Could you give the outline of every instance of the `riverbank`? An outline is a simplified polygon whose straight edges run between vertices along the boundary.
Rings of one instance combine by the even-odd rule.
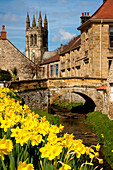
[[[82,102],[78,103],[69,103],[63,100],[60,100],[58,99],[54,101],[53,104],[53,105],[58,106],[61,108],[65,109],[69,111],[73,108],[76,107],[83,106],[83,103]]]
[[[105,158],[110,165],[112,168],[113,170],[113,134],[112,136],[113,128],[113,121],[109,120],[107,116],[99,112],[90,112],[92,113],[85,114],[86,118],[85,124],[86,122],[87,124],[88,125],[90,129],[92,129],[95,134],[96,134],[97,138],[97,142],[101,144],[102,145],[101,152],[102,150],[101,154],[103,158],[104,156]],[[55,101],[54,104],[56,106],[60,109],[65,112],[65,111],[69,111],[73,109],[72,108],[73,104],[69,103],[65,103],[62,101]],[[78,104],[79,103],[75,104],[77,103],[74,104],[75,107],[79,105],[79,106],[83,107],[83,104],[80,105],[80,103]],[[82,115],[80,114],[79,114],[80,116]],[[71,116],[74,117],[74,115]],[[59,107],[62,106],[61,108]],[[64,108],[62,107],[65,106]],[[105,164],[107,164],[106,162]],[[110,170],[110,167],[109,168]]]
[[[111,166],[113,169],[113,121],[108,119],[107,115],[105,115],[97,111],[95,112],[89,113],[87,117],[86,121],[89,126],[89,128],[93,129],[93,130],[97,135],[97,137],[99,141],[99,143],[102,143],[103,145],[103,152],[107,161]]]
[[[59,126],[60,124],[60,120],[58,115],[56,115],[50,114],[41,110],[35,109],[30,109],[36,113],[34,114],[38,114],[41,118],[42,117],[46,116],[46,120],[48,120],[50,124]]]

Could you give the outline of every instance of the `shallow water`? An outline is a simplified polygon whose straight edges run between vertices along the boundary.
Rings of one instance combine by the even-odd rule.
[[[96,135],[97,134],[94,134],[92,130],[88,128],[88,126],[85,122],[86,117],[87,119],[87,114],[72,113],[72,112],[65,110],[67,109],[62,109],[55,106],[52,106],[52,111],[53,113],[58,115],[62,125],[64,126],[64,130],[62,132],[63,135],[65,133],[72,134],[72,132],[75,137],[75,139],[82,139],[84,144],[88,146],[95,145],[99,142],[98,141]],[[104,159],[104,164],[99,166],[98,170],[102,168],[103,166],[103,170],[112,170],[112,169],[109,165],[104,158],[104,156],[102,152],[101,153],[100,157]],[[102,147],[101,150],[103,149]]]
[[[92,131],[92,130],[88,128],[88,125],[84,122],[87,116],[87,114],[72,113],[68,111],[64,110],[61,110],[55,107],[54,108],[54,112],[58,115],[62,125],[64,126],[64,129],[62,133],[69,133],[69,134],[73,133],[76,139],[83,139],[83,143],[88,145],[88,146],[97,144],[97,140],[96,136]]]

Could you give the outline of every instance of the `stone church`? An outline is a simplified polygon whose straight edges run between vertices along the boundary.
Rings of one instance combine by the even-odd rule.
[[[45,51],[48,51],[48,24],[46,15],[45,14],[44,24],[44,28],[42,25],[42,20],[41,13],[40,11],[38,22],[38,26],[36,26],[35,16],[33,15],[32,27],[30,27],[30,20],[29,15],[27,12],[26,27],[26,49],[25,53],[26,57],[33,61],[37,66],[41,61],[42,59],[42,57]]]

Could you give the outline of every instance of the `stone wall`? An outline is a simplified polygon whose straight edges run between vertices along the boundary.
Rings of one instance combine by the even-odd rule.
[[[113,59],[112,62],[109,73],[107,81],[107,91],[108,105],[108,115],[110,119],[113,119],[113,101],[111,99],[111,85],[113,85]]]
[[[88,78],[83,80],[82,79],[70,78],[63,78],[65,79],[60,78],[54,79],[47,79],[43,80],[39,79],[40,80],[24,81],[12,82],[10,86],[10,88],[17,89],[27,105],[29,105],[30,108],[35,108],[47,111],[56,99],[63,95],[65,96],[70,93],[74,93],[76,96],[76,94],[82,98],[83,100],[84,98],[84,103],[90,106],[90,102],[91,103],[96,106],[95,109],[96,110],[103,112],[101,113],[106,113],[107,106],[107,102],[106,93],[100,90],[97,90],[97,86],[98,87],[101,85],[102,81],[101,79],[92,79]],[[104,84],[104,79],[103,82]]]
[[[0,69],[5,70],[9,70],[12,74],[12,70],[13,70],[15,66],[17,70],[17,76],[19,79],[20,80],[24,80],[33,79],[35,76],[36,72],[36,68],[35,64],[31,61],[18,50],[9,40],[0,40]]]
[[[85,103],[85,100],[79,95],[75,93],[68,93],[70,92],[64,94],[60,96],[59,95],[59,100],[62,100],[69,103],[82,103],[80,102]]]
[[[36,90],[31,90],[20,92],[19,93],[19,94],[23,99],[26,105],[27,105],[32,109],[36,109],[43,110],[48,112],[49,102],[48,104],[48,99],[49,93],[48,89],[38,89]]]

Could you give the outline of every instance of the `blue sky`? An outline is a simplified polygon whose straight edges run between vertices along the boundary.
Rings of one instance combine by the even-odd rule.
[[[83,12],[87,12],[91,15],[98,9],[103,2],[103,0],[51,0],[4,0],[0,0],[0,26],[2,30],[2,25],[6,25],[7,36],[10,41],[21,51],[24,52],[25,50],[25,33],[26,21],[27,11],[28,11],[30,15],[31,23],[32,23],[33,14],[39,13],[40,10],[42,14],[42,18],[44,22],[44,18],[46,12],[47,15],[48,23],[48,30],[49,34],[48,36],[49,44],[48,42],[49,51],[55,50],[56,48],[60,47],[60,43],[65,44],[72,38],[80,33],[81,32],[77,31],[77,27],[80,26],[80,17],[82,13]]]

